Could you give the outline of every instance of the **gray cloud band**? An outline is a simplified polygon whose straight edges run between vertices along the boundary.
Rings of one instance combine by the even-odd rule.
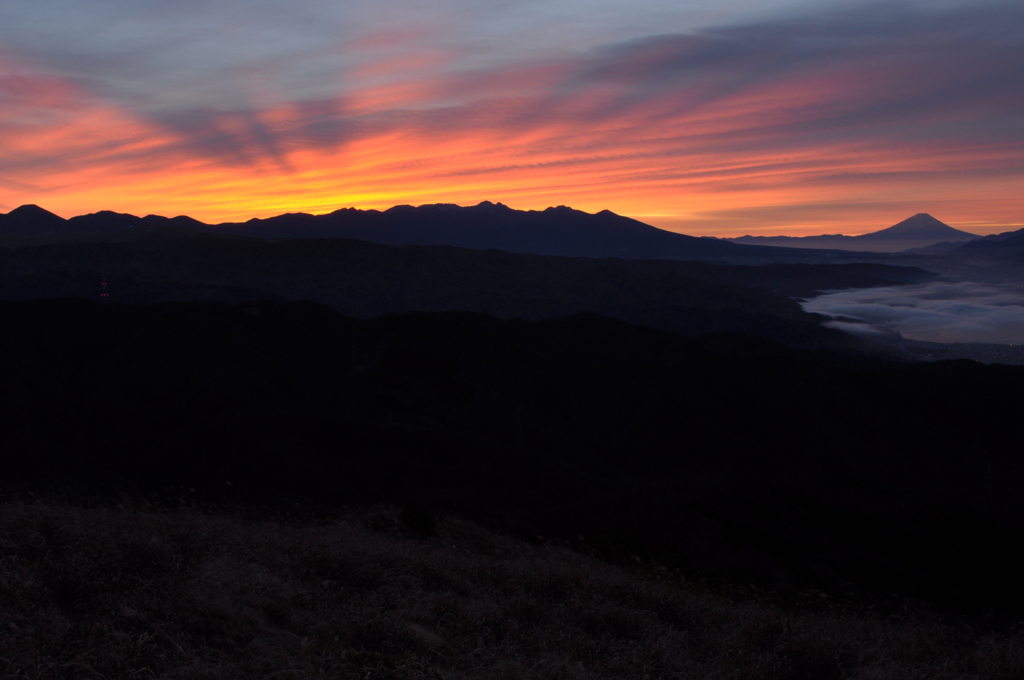
[[[348,140],[398,129],[431,132],[453,129],[509,129],[542,126],[561,113],[580,94],[613,86],[613,98],[570,109],[575,125],[588,126],[629,114],[656,125],[659,116],[695,111],[728,97],[769,87],[785,88],[806,79],[843,84],[842,92],[826,101],[800,107],[785,118],[755,121],[667,146],[666,153],[798,148],[829,140],[921,141],[933,136],[945,145],[1024,145],[1024,4],[1003,2],[972,3],[925,10],[911,3],[857,4],[696,32],[635,39],[598,48],[570,41],[542,49],[516,50],[511,36],[491,35],[492,59],[481,60],[478,44],[444,44],[451,58],[414,76],[432,84],[422,97],[394,109],[349,114],[345,102],[362,84],[348,76],[349,59],[359,50],[347,52],[335,35],[288,13],[289,21],[279,21],[284,4],[265,0],[246,13],[214,12],[200,29],[191,18],[138,15],[132,25],[149,38],[125,49],[113,23],[102,26],[106,39],[27,32],[25,16],[1,10],[0,37],[8,53],[163,127],[192,149],[227,162],[245,164],[268,158],[283,166],[289,149],[344,145]],[[525,80],[497,94],[482,85],[517,67],[538,66],[563,75],[539,88]],[[425,37],[419,43],[392,48],[406,57],[441,47]],[[266,108],[292,106],[290,117],[283,124],[266,118]],[[309,3],[323,15],[327,3]]]

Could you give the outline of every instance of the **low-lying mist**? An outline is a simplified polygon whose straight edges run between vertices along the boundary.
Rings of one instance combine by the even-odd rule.
[[[826,325],[872,339],[895,338],[897,333],[908,339],[936,342],[966,342],[1016,344],[1024,343],[1024,290],[1018,285],[998,285],[967,282],[935,282],[924,284],[835,291],[812,298],[803,304],[805,310],[836,317]]]

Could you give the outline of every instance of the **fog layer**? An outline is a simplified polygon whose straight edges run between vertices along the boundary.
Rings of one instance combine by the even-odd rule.
[[[838,291],[824,294],[807,301],[803,306],[808,311],[862,322],[835,320],[827,325],[859,335],[881,339],[898,333],[908,339],[937,342],[980,342],[1014,344],[1024,343],[1024,291],[1020,286],[980,284],[969,282],[937,282],[927,284]]]

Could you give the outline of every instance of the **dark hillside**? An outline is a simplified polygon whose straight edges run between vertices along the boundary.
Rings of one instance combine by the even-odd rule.
[[[156,512],[127,500],[119,510],[13,503],[0,505],[0,579],[4,605],[0,610],[0,676],[11,677],[361,678],[534,679],[596,678],[612,680],[685,677],[826,680],[848,677],[958,680],[1019,677],[1024,668],[1024,638],[969,628],[961,623],[844,610],[827,603],[792,611],[764,602],[734,602],[680,581],[662,567],[615,566],[562,547],[527,542],[489,532],[457,517],[383,508],[347,513],[328,523],[255,522],[211,514],[195,504],[178,512]]]
[[[637,263],[637,267],[646,267],[651,270],[673,267],[693,278],[710,283],[759,288],[790,297],[811,297],[824,291],[851,288],[863,288],[921,283],[936,279],[938,275],[917,267],[867,263],[824,264],[791,263],[753,266],[710,264],[695,261],[671,264],[649,260],[643,264]]]
[[[102,242],[65,242],[0,250],[0,299],[17,299],[69,296],[96,298],[102,276],[106,276],[113,300],[144,304],[172,300],[217,300],[235,303],[255,299],[314,300],[348,315],[363,318],[414,311],[468,311],[535,320],[589,312],[695,336],[707,332],[746,332],[770,336],[799,347],[831,347],[863,352],[866,344],[837,331],[821,327],[818,318],[805,312],[787,295],[808,295],[823,289],[924,281],[934,276],[920,269],[879,265],[775,265],[767,267],[726,267],[687,262],[552,257],[446,247],[390,246],[340,239],[302,239],[266,241],[234,237],[215,237],[184,229],[144,227],[120,232]]]
[[[1022,460],[1011,447],[1024,393],[1024,370],[965,362],[905,365],[864,358],[798,351],[764,338],[732,334],[694,339],[593,315],[529,322],[468,313],[406,314],[359,321],[314,303],[174,303],[140,306],[69,300],[0,303],[0,366],[5,424],[0,434],[5,486],[93,495],[144,494],[174,504],[184,498],[289,509],[391,502],[457,510],[506,529],[569,539],[579,534],[601,554],[650,556],[717,584],[751,584],[791,597],[809,587],[862,603],[893,606],[891,594],[970,615],[1020,616],[1024,609],[1014,584],[1024,566],[1011,548],[1022,538]]]
[[[1024,230],[1001,235],[1003,238],[987,240],[977,240],[959,247],[951,252],[955,255],[991,255],[1018,254],[1024,252]]]

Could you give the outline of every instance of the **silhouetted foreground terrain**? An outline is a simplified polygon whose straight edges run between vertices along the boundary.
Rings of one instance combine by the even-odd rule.
[[[854,677],[1021,677],[1024,598],[1020,591],[1024,466],[1014,446],[1024,394],[1024,368],[955,361],[918,364],[883,360],[885,350],[825,327],[790,298],[828,289],[923,282],[936,276],[922,269],[874,264],[740,267],[687,262],[556,257],[437,246],[391,246],[335,238],[265,240],[201,233],[189,221],[100,214],[67,221],[28,206],[0,219],[0,380],[4,418],[0,434],[0,631],[0,677],[156,676],[195,677],[750,677],[786,679]],[[432,225],[470,234],[492,213],[509,217],[483,236],[606,234],[634,245],[648,241],[650,228],[610,214],[588,215],[562,208],[528,215],[485,204],[469,210],[438,206],[334,216],[343,225],[369,220],[393,234]],[[899,261],[979,267],[997,278],[1015,270],[1019,247],[1011,234],[969,256],[946,254]],[[324,236],[326,220],[299,215],[245,225],[241,232],[273,237],[273,228]],[[706,254],[736,245],[681,239]],[[217,513],[277,520],[265,525],[214,517]],[[402,513],[358,509],[381,503],[405,506]],[[73,298],[97,298],[105,278],[112,305]],[[505,532],[501,538],[459,517]]]
[[[822,598],[820,606],[795,612],[758,602],[735,603],[680,583],[669,572],[649,567],[625,569],[552,545],[527,545],[448,516],[432,526],[386,509],[344,515],[345,519],[318,526],[284,526],[183,512],[119,511],[9,504],[0,506],[0,628],[0,677],[89,678],[410,678],[757,678],[768,680],[862,678],[899,679],[1018,678],[1024,669],[1024,639],[923,620],[836,611]]]
[[[213,300],[236,302],[259,299],[314,300],[351,316],[366,318],[392,313],[457,310],[488,313],[501,318],[546,319],[591,312],[693,336],[710,332],[744,332],[768,335],[798,347],[831,347],[865,352],[866,344],[838,331],[821,327],[821,318],[804,312],[789,296],[807,296],[826,289],[922,282],[936,276],[922,269],[871,264],[731,266],[686,262],[554,257],[446,247],[389,246],[342,239],[300,239],[272,241],[216,236],[178,229],[142,228],[107,237],[101,242],[62,242],[0,250],[0,299],[26,299],[63,296],[97,298],[104,274],[113,300],[142,303],[172,300]]]
[[[530,323],[469,313],[405,314],[358,321],[315,303],[173,303],[139,306],[72,300],[0,302],[0,373],[3,377],[3,482],[11,488],[112,497],[135,492],[174,506],[184,499],[291,510],[387,502],[454,510],[512,532],[583,540],[606,555],[650,557],[710,583],[753,585],[790,597],[811,587],[859,603],[912,601],[997,622],[1019,620],[1024,608],[1017,582],[1024,566],[1019,558],[1024,472],[1015,441],[1024,393],[1024,369],[963,361],[908,365],[861,357],[794,350],[771,340],[735,333],[691,339],[590,314]]]

